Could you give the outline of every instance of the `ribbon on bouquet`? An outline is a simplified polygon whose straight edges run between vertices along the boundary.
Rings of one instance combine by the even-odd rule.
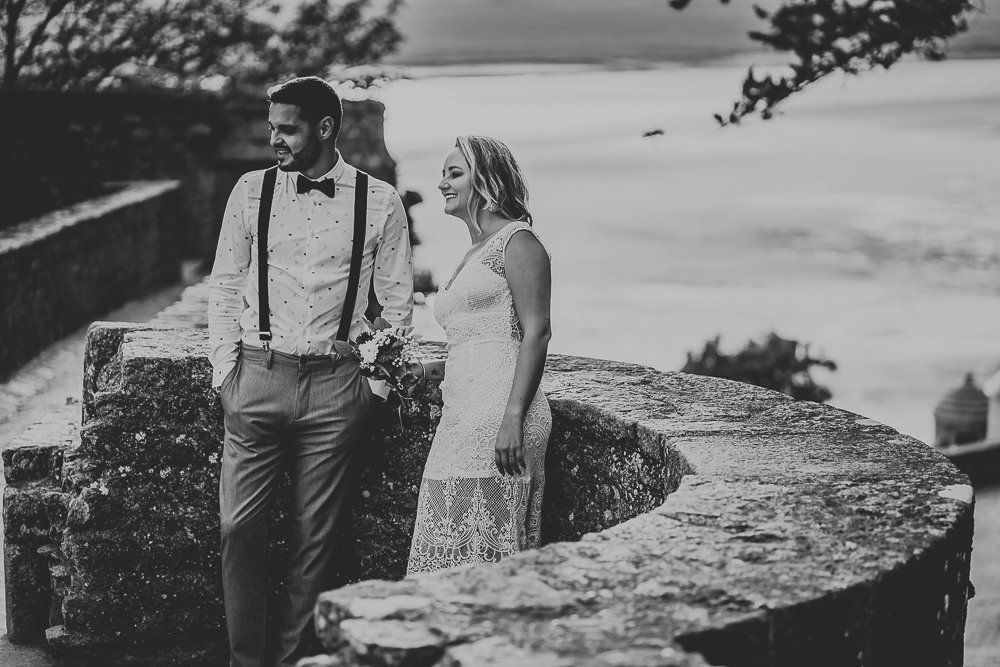
[[[375,367],[386,377],[386,381],[393,390],[399,400],[396,406],[396,414],[401,428],[405,434],[406,429],[402,415],[404,404],[408,411],[415,400],[412,394],[419,382],[416,381],[408,387],[403,384],[403,380],[406,376],[396,379],[391,372],[381,364],[375,364]]]

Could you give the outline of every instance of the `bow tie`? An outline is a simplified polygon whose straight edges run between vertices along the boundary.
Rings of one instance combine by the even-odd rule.
[[[332,179],[323,179],[316,181],[311,179],[301,174],[297,177],[296,188],[297,194],[303,194],[315,189],[321,192],[330,198],[334,198],[336,191],[336,182]]]

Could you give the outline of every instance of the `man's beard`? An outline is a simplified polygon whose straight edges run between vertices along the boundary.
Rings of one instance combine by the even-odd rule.
[[[278,164],[279,169],[286,172],[297,171],[302,172],[314,166],[318,161],[322,151],[320,141],[311,138],[298,153],[289,149],[289,159],[287,163],[283,164]]]

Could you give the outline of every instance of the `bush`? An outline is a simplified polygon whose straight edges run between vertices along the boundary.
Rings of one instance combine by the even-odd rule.
[[[723,354],[719,348],[720,337],[707,341],[700,357],[688,352],[687,361],[681,370],[685,372],[734,380],[782,392],[798,400],[807,400],[823,403],[833,396],[828,388],[815,382],[810,373],[812,367],[817,366],[835,371],[837,366],[832,360],[810,357],[808,345],[801,344],[797,341],[783,338],[772,331],[763,342],[749,341],[742,350],[732,355]]]

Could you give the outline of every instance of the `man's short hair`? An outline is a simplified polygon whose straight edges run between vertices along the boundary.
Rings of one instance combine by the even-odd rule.
[[[314,124],[326,116],[332,117],[334,124],[334,138],[338,137],[341,126],[343,113],[342,105],[339,95],[327,81],[315,76],[298,77],[271,87],[267,92],[267,98],[270,103],[280,103],[294,105],[300,108],[302,116],[306,121]]]

